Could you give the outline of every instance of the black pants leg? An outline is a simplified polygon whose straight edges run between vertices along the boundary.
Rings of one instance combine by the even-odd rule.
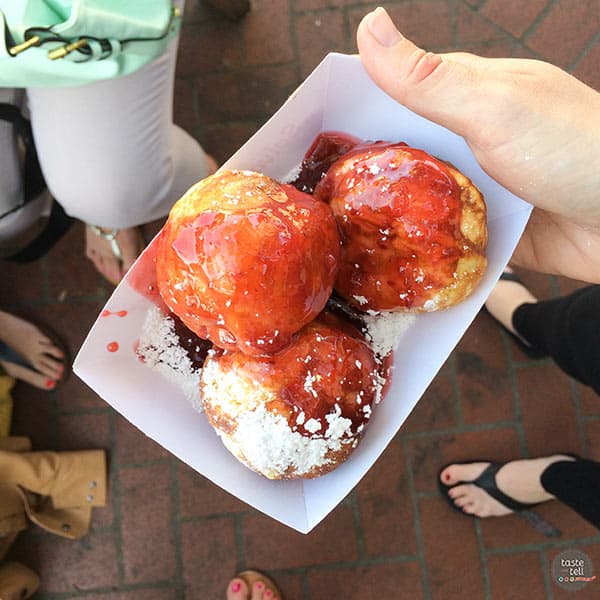
[[[541,484],[547,492],[553,495],[595,526],[600,530],[600,463],[584,459],[578,459],[574,461],[560,461],[549,466],[541,476]]]
[[[541,301],[534,304],[526,304],[519,306],[513,315],[513,325],[516,331],[533,346],[542,350],[552,357],[560,368],[574,378],[591,387],[600,395],[600,286],[596,285],[583,288],[567,296],[555,299]]]

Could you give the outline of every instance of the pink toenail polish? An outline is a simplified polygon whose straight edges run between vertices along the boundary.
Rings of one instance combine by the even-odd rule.
[[[56,381],[52,380],[53,379],[48,379],[45,384],[46,389],[53,389],[56,385]]]
[[[255,588],[259,590],[262,590],[264,586],[262,582],[256,582],[255,584]]]
[[[265,595],[265,597],[269,598],[273,595],[272,594],[271,590],[266,590]]]
[[[241,588],[241,583],[238,581],[236,581],[231,584],[231,591],[235,593],[239,592]]]
[[[450,480],[450,475],[449,473],[445,473],[443,478],[444,478],[445,481],[449,482]]]

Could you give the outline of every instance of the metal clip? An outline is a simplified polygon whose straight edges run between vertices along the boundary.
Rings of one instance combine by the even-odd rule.
[[[87,39],[83,38],[71,43],[52,50],[48,51],[48,57],[50,60],[54,60],[63,58],[72,52],[81,48],[88,45]]]
[[[28,39],[22,43],[16,45],[8,49],[9,55],[15,56],[33,46],[37,46],[41,41],[40,36],[33,36]]]

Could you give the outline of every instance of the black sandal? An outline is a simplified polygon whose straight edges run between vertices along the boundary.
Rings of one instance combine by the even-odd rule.
[[[453,500],[448,494],[449,490],[460,485],[469,484],[477,486],[514,513],[525,520],[539,533],[547,537],[558,537],[562,535],[561,531],[549,523],[537,513],[530,509],[542,503],[522,503],[505,494],[496,485],[496,474],[507,462],[497,463],[489,461],[476,461],[477,462],[491,462],[474,481],[464,481],[451,485],[444,484],[441,479],[441,474],[448,466],[458,464],[469,464],[475,461],[455,461],[446,465],[440,469],[437,479],[438,487],[442,496],[453,509],[466,516],[480,518],[476,515],[465,512],[462,508],[455,504]]]
[[[526,356],[532,359],[540,359],[548,357],[548,354],[544,351],[528,344],[522,340],[519,336],[514,333],[494,317],[484,305],[483,307],[483,311],[490,315],[503,330],[510,336],[512,340]],[[524,287],[526,287],[521,279],[515,273],[508,271],[504,271],[500,276],[499,281],[511,281],[519,284]]]

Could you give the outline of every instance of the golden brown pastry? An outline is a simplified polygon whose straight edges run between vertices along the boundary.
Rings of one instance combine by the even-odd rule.
[[[357,445],[371,414],[371,406],[381,395],[382,381],[374,354],[357,330],[326,312],[301,330],[292,344],[274,357],[252,357],[237,351],[212,351],[205,362],[201,377],[201,396],[206,415],[228,449],[245,465],[271,479],[313,478],[331,471],[347,458]]]
[[[315,196],[329,203],[340,227],[342,239],[342,255],[335,290],[352,305],[362,310],[391,311],[433,311],[457,304],[469,295],[481,279],[486,266],[485,250],[487,242],[486,210],[482,195],[469,179],[452,166],[431,156],[424,151],[398,143],[379,142],[371,144],[359,144],[332,164],[325,176],[315,188]]]
[[[324,307],[331,293],[338,266],[340,243],[337,225],[328,205],[288,185],[281,184],[266,176],[254,172],[225,170],[217,173],[195,185],[174,206],[159,239],[156,264],[159,290],[164,301],[189,329],[220,347],[255,355],[273,354],[291,343],[293,334],[315,318]]]

